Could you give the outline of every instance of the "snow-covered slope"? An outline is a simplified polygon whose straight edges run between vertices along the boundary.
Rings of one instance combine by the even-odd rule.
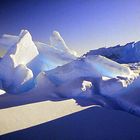
[[[123,46],[118,45],[114,47],[104,48],[100,48],[96,50],[92,50],[86,54],[85,53],[86,57],[88,55],[101,55],[113,60],[120,63],[132,63],[139,62],[140,60],[140,41],[138,42],[134,43],[136,42],[129,43]]]

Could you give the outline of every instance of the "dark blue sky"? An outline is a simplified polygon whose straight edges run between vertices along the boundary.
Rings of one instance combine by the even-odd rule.
[[[81,53],[95,48],[115,45],[121,43],[121,44],[129,42],[136,40],[140,40],[140,0],[0,0],[0,35],[4,34],[2,33],[14,34],[18,35],[21,29],[28,29],[31,33],[34,40],[38,40],[42,41],[47,42],[50,35],[53,30],[58,30],[61,34],[69,47],[79,51]]]

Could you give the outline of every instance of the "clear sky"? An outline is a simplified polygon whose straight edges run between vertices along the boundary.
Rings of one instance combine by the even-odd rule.
[[[101,47],[107,46],[111,46],[119,44],[123,44],[128,42],[140,40],[140,0],[0,0],[0,35],[4,34],[2,33],[14,34],[18,35],[21,29],[28,29],[31,33],[34,40],[39,40],[45,42],[47,42],[53,30],[58,30],[70,48],[74,49],[80,53],[83,53],[89,50]]]

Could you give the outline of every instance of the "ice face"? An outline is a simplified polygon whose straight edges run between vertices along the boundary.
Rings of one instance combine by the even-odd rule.
[[[99,73],[102,75],[100,76],[105,76],[114,78],[118,76],[129,77],[127,76],[133,75],[133,72],[127,67],[113,61],[102,56],[98,55],[90,55],[86,57],[85,62],[89,63],[93,68],[94,69]]]
[[[66,44],[64,40],[61,36],[58,31],[53,31],[53,33],[51,37],[50,38],[50,45],[55,48],[63,52],[68,53],[76,57],[77,57],[77,53],[74,51],[69,49]]]
[[[0,75],[2,82],[3,80],[3,85],[4,89],[10,92],[20,92],[25,90],[28,89],[28,85],[33,77],[32,71],[28,68],[26,67],[26,63],[27,64],[33,60],[38,54],[38,51],[34,43],[30,34],[27,30],[22,30],[19,36],[19,39],[16,44],[11,47],[1,60],[0,63]]]
[[[68,49],[68,48],[65,42],[61,36],[60,36],[59,32],[55,31],[53,31],[53,33],[51,37],[50,38],[50,44],[51,46],[56,48],[62,51],[67,51]]]
[[[12,55],[13,57],[15,67],[19,65],[19,64],[23,64],[25,65],[29,63],[31,61],[39,54],[37,48],[32,40],[32,38],[30,34],[27,30],[22,30],[19,36],[19,40],[18,41],[15,45],[11,47],[9,51],[8,51],[6,55]]]

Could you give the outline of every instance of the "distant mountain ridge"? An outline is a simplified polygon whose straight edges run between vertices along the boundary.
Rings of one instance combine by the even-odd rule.
[[[123,46],[119,45],[112,47],[105,48],[101,48],[94,50],[92,50],[85,54],[85,56],[90,55],[101,55],[110,59],[119,63],[131,63],[140,62],[140,41],[136,42],[127,43],[127,44]]]

